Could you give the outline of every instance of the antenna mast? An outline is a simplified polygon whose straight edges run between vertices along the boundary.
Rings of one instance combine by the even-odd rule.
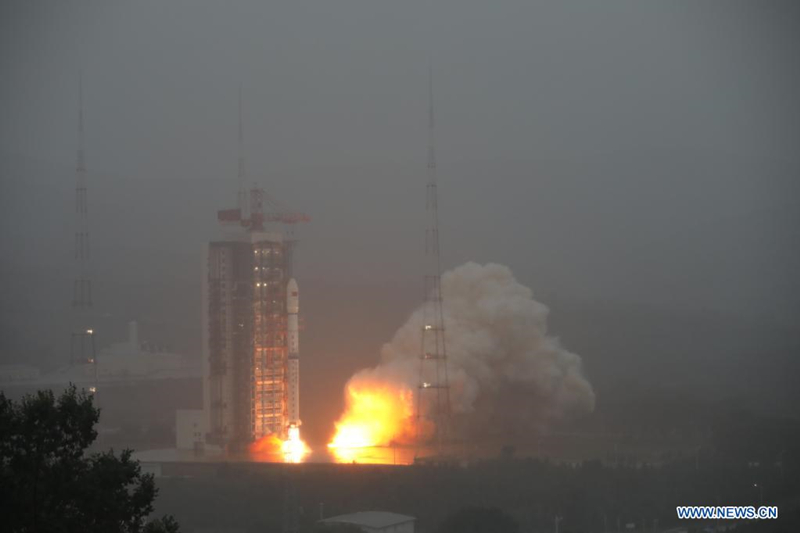
[[[91,393],[96,393],[97,381],[97,371],[95,351],[94,331],[89,323],[89,311],[92,307],[92,290],[89,272],[89,262],[90,256],[86,170],[84,146],[84,119],[83,108],[82,75],[79,73],[78,141],[76,171],[76,200],[75,247],[76,277],[73,284],[73,294],[72,305],[75,310],[77,328],[72,334],[70,350],[70,359],[71,365],[92,365],[94,369],[94,384],[90,388]]]
[[[237,206],[240,210],[242,218],[246,218],[248,214],[248,195],[245,183],[245,165],[244,158],[243,135],[242,104],[242,89],[240,84],[238,95],[238,170],[237,177],[238,181]]]
[[[88,309],[92,307],[91,281],[89,277],[89,243],[88,220],[87,187],[84,148],[84,130],[82,84],[82,76],[79,76],[79,97],[78,130],[79,143],[77,151],[76,180],[76,222],[75,245],[75,257],[77,265],[77,277],[74,282],[72,306],[78,309]]]
[[[429,88],[428,124],[429,136],[427,160],[426,208],[428,219],[425,236],[425,260],[423,319],[421,337],[420,365],[416,412],[418,437],[422,436],[421,427],[422,417],[429,417],[435,424],[435,441],[437,448],[437,455],[442,456],[444,443],[449,437],[451,411],[444,322],[442,305],[440,249],[434,127],[434,110],[432,68],[429,68]]]

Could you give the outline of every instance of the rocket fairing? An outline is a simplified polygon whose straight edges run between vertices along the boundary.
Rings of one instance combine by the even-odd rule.
[[[297,281],[293,278],[287,284],[287,302],[288,356],[288,425],[287,432],[291,433],[292,428],[297,428],[301,425],[299,401],[299,328],[298,324],[299,302],[299,291]]]

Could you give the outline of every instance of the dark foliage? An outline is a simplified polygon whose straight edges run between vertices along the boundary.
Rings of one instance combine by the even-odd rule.
[[[124,450],[118,456],[112,451],[89,455],[85,453],[97,436],[95,425],[99,418],[99,410],[94,405],[90,395],[71,386],[57,398],[48,390],[25,396],[18,404],[0,392],[0,513],[8,530],[15,532],[115,532],[132,533],[144,531],[174,533],[178,531],[177,523],[168,517],[145,526],[145,519],[153,510],[152,504],[157,492],[152,475],[142,473],[138,461],[131,460],[131,450]]]
[[[438,529],[438,533],[519,533],[519,524],[510,516],[499,509],[474,506],[470,506],[462,509],[449,516]]]
[[[142,533],[179,533],[180,530],[178,522],[171,516],[163,516],[165,517],[148,522],[144,528]]]

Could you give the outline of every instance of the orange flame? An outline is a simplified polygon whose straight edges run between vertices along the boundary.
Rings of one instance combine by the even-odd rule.
[[[296,426],[291,426],[288,431],[288,437],[286,441],[283,441],[281,449],[284,455],[285,462],[298,463],[302,462],[303,458],[310,452],[310,449],[305,442],[302,441],[300,437],[300,428]]]
[[[383,382],[376,382],[361,379],[348,382],[346,389],[346,411],[335,424],[336,432],[328,446],[339,461],[350,462],[356,459],[355,449],[412,442],[415,433],[414,414],[414,397],[412,391],[407,388]]]
[[[273,455],[281,453],[282,449],[283,443],[275,434],[265,436],[250,444],[248,449],[251,454],[258,455]]]
[[[248,448],[251,455],[267,461],[282,457],[284,462],[291,463],[297,463],[302,462],[305,456],[310,452],[310,448],[301,440],[298,426],[289,428],[287,440],[283,441],[274,434],[265,436],[252,443]]]

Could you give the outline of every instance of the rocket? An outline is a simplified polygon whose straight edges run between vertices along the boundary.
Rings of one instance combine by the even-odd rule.
[[[288,354],[287,375],[288,385],[288,421],[287,434],[299,433],[299,426],[301,425],[299,399],[299,328],[298,324],[299,302],[299,291],[297,281],[293,278],[287,283],[287,304]]]

